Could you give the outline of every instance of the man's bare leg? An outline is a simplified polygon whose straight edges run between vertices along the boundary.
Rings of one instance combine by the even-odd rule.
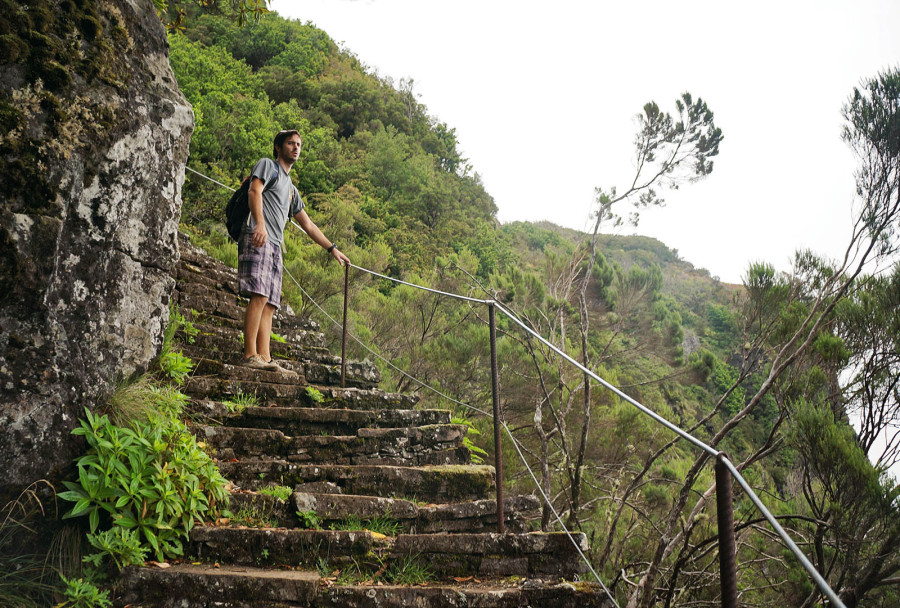
[[[261,326],[265,310],[268,306],[268,298],[263,295],[255,294],[250,297],[249,303],[245,312],[244,323],[244,359],[258,355],[258,344]],[[269,331],[271,328],[271,314],[269,320]],[[266,332],[267,339],[270,332]]]
[[[271,360],[270,343],[271,333],[273,318],[276,308],[266,302],[262,312],[258,329],[256,343],[256,352],[263,360],[267,362]]]

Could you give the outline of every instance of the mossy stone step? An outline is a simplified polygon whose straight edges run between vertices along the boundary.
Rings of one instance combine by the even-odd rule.
[[[344,521],[354,516],[363,520],[381,517],[396,521],[402,530],[408,533],[430,534],[434,533],[495,531],[497,523],[497,501],[489,499],[455,503],[420,505],[407,500],[366,496],[323,494],[296,492],[293,496],[295,511],[315,511],[318,518],[326,525],[330,523]],[[524,532],[527,519],[540,515],[540,503],[536,498],[528,496],[514,496],[504,498],[504,515],[509,532]]]
[[[187,606],[194,608],[252,607],[257,608],[267,607],[296,608],[313,606],[321,587],[320,575],[314,570],[276,570],[245,566],[225,566],[206,564],[177,564],[167,568],[149,567],[129,567],[123,570],[117,584],[117,593],[114,605],[120,607],[129,606],[135,608],[181,608]]]
[[[219,467],[222,474],[240,488],[253,490],[272,485],[284,485],[302,491],[321,493],[352,494],[411,499],[432,503],[447,503],[477,500],[490,496],[494,486],[494,467],[482,465],[450,465],[411,467],[376,465],[300,465],[282,460],[246,460],[235,462],[221,462]]]
[[[202,349],[208,351],[205,358],[212,358],[225,362],[241,356],[243,352],[242,330],[240,328],[224,327],[212,324],[191,322],[197,332],[194,336],[189,336],[183,332],[176,334],[184,348]],[[297,359],[307,359],[331,362],[340,358],[331,354],[326,347],[324,335],[319,332],[302,331],[296,335],[297,340],[285,338],[285,342],[273,339],[270,344],[272,355],[278,358]]]
[[[292,380],[280,373],[261,370],[251,370],[256,379],[242,379],[243,372],[236,373],[238,378],[221,377],[216,375],[194,375],[187,379],[182,388],[182,392],[194,398],[221,401],[233,400],[237,395],[253,395],[262,403],[291,406],[296,405],[316,405],[317,397],[311,396],[307,388],[315,384],[318,391],[324,395],[323,385],[329,384],[316,381],[308,376],[309,367],[301,364],[296,366],[284,365],[285,369],[292,367],[298,368],[304,372],[301,378]],[[348,388],[373,389],[372,383],[360,380],[351,376],[349,365],[347,381]],[[332,400],[335,404],[340,400]]]
[[[584,533],[527,533],[401,534],[395,537],[388,537],[365,530],[316,530],[211,526],[202,526],[191,530],[187,552],[191,559],[233,565],[264,566],[315,567],[325,562],[330,569],[354,565],[376,569],[392,562],[404,562],[417,564],[439,578],[472,576],[501,577],[509,576],[575,578],[588,571],[575,545],[584,550],[588,549]]]
[[[419,427],[395,429],[387,428],[359,429],[355,435],[303,435],[289,436],[276,429],[242,428],[231,426],[204,426],[195,428],[194,433],[215,451],[216,458],[222,460],[269,457],[275,457],[299,463],[362,464],[377,464],[403,466],[417,466],[433,464],[468,464],[470,460],[469,449],[463,446],[463,439],[467,431],[466,425],[436,424]],[[231,420],[224,420],[224,424],[232,424]]]
[[[256,392],[257,403],[273,407],[310,407],[363,410],[378,409],[412,409],[418,402],[418,396],[413,394],[388,393],[375,389],[329,387],[309,385],[305,386],[292,385],[288,387],[290,394],[284,397],[268,398]],[[209,378],[190,378],[183,389],[185,393],[197,397],[189,406],[190,413],[200,420],[207,419],[219,422],[228,416],[230,412],[222,402],[207,398],[206,394],[195,390],[206,385]],[[235,386],[230,386],[230,394],[224,395],[224,401],[233,401],[237,394],[234,390]],[[243,395],[254,395],[251,391]]]
[[[318,434],[343,435],[377,436],[379,433],[369,434],[371,429],[401,429],[437,425],[447,425],[451,423],[452,411],[440,409],[385,409],[369,410],[304,407],[247,407],[242,413],[234,415],[227,420],[227,425],[245,428],[274,429],[293,436]],[[396,437],[401,440],[409,438],[400,432]]]
[[[520,579],[492,580],[459,584],[434,583],[414,586],[364,584],[360,585],[336,585],[331,581],[323,581],[316,571],[264,569],[250,566],[214,566],[206,564],[179,564],[168,568],[144,567],[127,567],[119,579],[115,605],[119,607],[148,608],[279,608],[408,608],[416,605],[436,608],[612,608],[614,604],[598,584],[550,580]]]
[[[302,527],[297,512],[314,512],[323,528],[339,525],[354,518],[364,521],[381,518],[397,523],[398,533],[421,534],[475,532],[495,532],[497,526],[496,501],[490,499],[442,504],[420,504],[404,499],[354,495],[296,492],[287,500],[278,499],[270,495],[248,491],[237,491],[232,494],[231,509],[235,513],[245,509],[286,528]],[[528,522],[540,517],[540,501],[532,496],[507,496],[504,500],[505,525],[508,532],[523,533],[528,531]]]
[[[228,325],[234,325],[242,323],[245,307],[239,300],[238,296],[232,295],[228,298],[213,294],[203,295],[196,293],[187,293],[177,288],[173,295],[173,300],[180,310],[192,310],[201,311],[208,315],[212,315],[233,321]]]
[[[232,352],[226,361],[222,361],[222,356],[191,345],[182,347],[182,352],[196,363],[194,374],[203,375],[213,375],[225,380],[237,379],[236,380],[268,379],[272,376],[261,376],[257,378],[254,375],[258,370],[242,365],[242,351]],[[277,358],[276,362],[284,369],[298,373],[312,383],[328,385],[339,385],[341,381],[341,359],[325,354],[314,359],[302,358],[297,360]],[[353,386],[376,387],[380,381],[380,372],[372,363],[349,360],[346,367],[346,383]]]
[[[586,552],[588,548],[586,536],[582,533],[533,532],[524,534],[471,533],[453,534],[422,534],[397,536],[392,546],[390,557],[396,559],[402,557],[429,568],[443,576],[511,576],[544,577],[549,576],[573,579],[589,571],[578,551]]]
[[[234,269],[223,266],[219,267],[205,268],[185,260],[181,260],[175,270],[176,290],[185,285],[201,285],[210,289],[219,290],[238,296],[238,283]]]
[[[310,608],[330,607],[353,608],[401,608],[425,606],[429,608],[614,608],[614,604],[599,584],[594,583],[555,581],[520,580],[494,580],[465,585],[391,586],[333,586],[323,589],[318,595],[316,604],[311,604]]]
[[[352,564],[375,563],[376,550],[380,553],[386,552],[387,540],[367,531],[321,530],[211,526],[199,526],[192,530],[184,553],[194,560],[232,565],[265,566],[316,567],[323,559],[332,567],[344,567]]]

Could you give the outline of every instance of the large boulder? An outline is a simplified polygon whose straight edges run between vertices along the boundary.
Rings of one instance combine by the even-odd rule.
[[[85,407],[94,408],[110,393],[116,382],[146,368],[160,347],[174,281],[171,272],[178,258],[177,234],[184,170],[193,124],[193,113],[177,86],[168,61],[168,42],[151,0],[0,0],[0,177],[0,390],[0,498],[38,479],[52,479],[81,449],[71,432]]]

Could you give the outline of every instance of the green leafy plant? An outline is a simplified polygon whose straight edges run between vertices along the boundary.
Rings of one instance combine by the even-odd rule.
[[[182,542],[196,522],[206,517],[215,517],[228,503],[227,483],[209,456],[198,446],[195,438],[181,421],[164,414],[154,413],[144,422],[134,421],[130,427],[120,427],[113,424],[106,415],[98,416],[85,409],[85,417],[72,433],[84,437],[89,447],[87,453],[77,459],[78,482],[63,482],[68,490],[58,495],[76,504],[64,517],[88,516],[92,534],[100,528],[102,518],[104,524],[136,530],[149,545],[158,559],[182,554]]]
[[[163,335],[163,344],[157,361],[161,373],[166,377],[180,384],[186,379],[193,369],[193,364],[190,358],[183,355],[182,351],[175,348],[175,337],[179,331],[184,335],[189,343],[193,343],[199,331],[173,306],[170,310],[170,320]]]
[[[472,464],[482,464],[485,458],[488,454],[485,450],[475,444],[472,440],[469,435],[477,436],[482,434],[477,428],[471,420],[461,416],[453,416],[451,420],[451,424],[461,424],[467,427],[466,435],[463,438],[463,444],[470,452]]]
[[[324,396],[319,390],[312,386],[307,386],[305,390],[306,394],[310,399],[313,403],[322,403],[324,400]]]
[[[289,499],[293,492],[291,487],[278,485],[276,486],[270,486],[259,489],[258,492],[260,494],[272,496],[279,500],[285,501]]]
[[[89,533],[87,537],[89,544],[99,551],[84,557],[85,562],[100,570],[104,568],[108,560],[115,568],[116,573],[128,565],[139,565],[143,564],[148,552],[147,548],[141,545],[140,537],[136,529],[129,529],[118,526],[95,534]]]
[[[93,584],[80,578],[78,579],[61,577],[66,586],[65,593],[66,601],[59,605],[59,608],[108,608],[112,606],[109,596],[109,591],[101,590]]]
[[[238,392],[233,398],[222,402],[229,412],[236,413],[241,413],[248,407],[256,407],[260,404],[256,395]]]
[[[284,337],[274,332],[273,331],[270,335],[272,341],[278,342],[279,343],[286,344],[288,340]]]
[[[163,374],[180,384],[188,377],[193,369],[193,361],[188,357],[184,356],[180,350],[174,350],[165,353],[159,357],[159,365]]]
[[[299,519],[301,527],[308,529],[320,529],[321,525],[321,521],[315,510],[307,510],[303,511],[297,511],[297,515]]]

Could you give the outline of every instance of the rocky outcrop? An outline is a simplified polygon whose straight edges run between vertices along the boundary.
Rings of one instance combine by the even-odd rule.
[[[0,427],[0,468],[4,473],[0,495],[53,473],[70,462],[79,449],[70,433],[83,407],[95,405],[119,378],[144,370],[159,348],[174,282],[173,269],[178,258],[177,235],[184,167],[193,123],[192,111],[179,90],[169,65],[166,36],[150,0],[34,0],[27,3],[1,0],[4,17],[0,22],[0,173],[3,177],[0,220]]]

